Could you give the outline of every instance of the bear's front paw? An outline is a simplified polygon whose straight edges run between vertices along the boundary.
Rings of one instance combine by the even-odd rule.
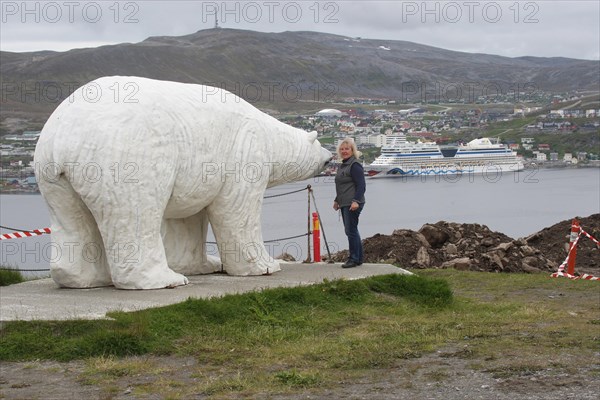
[[[279,263],[274,260],[270,261],[263,260],[258,262],[252,263],[242,263],[224,264],[223,266],[228,275],[247,276],[252,276],[269,275],[273,273],[277,272],[281,270]]]
[[[173,282],[164,287],[169,288],[174,288],[178,286],[183,286],[188,284],[189,282],[188,278],[183,275],[176,273],[175,272],[176,278]]]

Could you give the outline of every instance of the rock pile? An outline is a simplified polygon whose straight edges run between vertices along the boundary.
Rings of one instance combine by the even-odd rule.
[[[567,255],[569,244],[568,246],[572,219],[568,219],[560,222],[531,235],[525,239],[528,244],[540,250],[545,256],[559,264],[563,262]],[[576,265],[575,272],[591,274],[597,276],[600,274],[600,248],[592,241],[587,238],[582,236],[579,241],[577,248]],[[577,217],[582,228],[588,233],[598,240],[600,240],[600,214],[594,214],[590,216],[582,218]]]
[[[417,232],[411,230],[401,229],[396,230],[390,235],[377,234],[363,241],[365,262],[383,263],[394,263],[406,268],[452,268],[464,270],[499,272],[554,272],[566,256],[566,245],[570,227],[570,221],[565,221],[543,230],[527,238],[513,239],[501,233],[492,231],[485,225],[473,224],[463,224],[441,221],[434,224],[426,224]],[[596,273],[600,267],[600,251],[594,246],[588,245],[589,251],[582,250],[581,264],[591,265],[593,269],[580,272]],[[600,213],[581,220],[586,231],[595,236],[593,232],[600,231]],[[340,262],[347,260],[349,251],[345,250],[332,255],[332,260]]]

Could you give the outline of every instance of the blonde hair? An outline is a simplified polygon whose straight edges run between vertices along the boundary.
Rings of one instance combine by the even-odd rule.
[[[358,150],[355,142],[353,138],[349,137],[346,137],[339,143],[336,150],[338,158],[339,159],[341,160],[342,158],[340,153],[340,149],[342,145],[347,145],[351,148],[353,155],[356,159],[359,159],[362,155],[362,153]]]

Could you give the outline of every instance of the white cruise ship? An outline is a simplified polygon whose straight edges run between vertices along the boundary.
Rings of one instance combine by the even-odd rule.
[[[380,156],[371,164],[365,167],[366,174],[373,177],[394,176],[452,175],[463,174],[494,174],[519,171],[524,168],[523,162],[514,151],[499,143],[494,143],[488,138],[474,139],[465,145],[441,147],[434,142],[409,142],[404,135],[395,135],[386,137],[386,144],[382,147]]]

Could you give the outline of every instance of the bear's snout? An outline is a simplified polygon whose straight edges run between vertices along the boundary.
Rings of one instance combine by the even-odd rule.
[[[324,168],[330,163],[333,158],[333,157],[332,153],[328,150],[324,148],[321,148],[322,156],[323,164],[323,168]]]

